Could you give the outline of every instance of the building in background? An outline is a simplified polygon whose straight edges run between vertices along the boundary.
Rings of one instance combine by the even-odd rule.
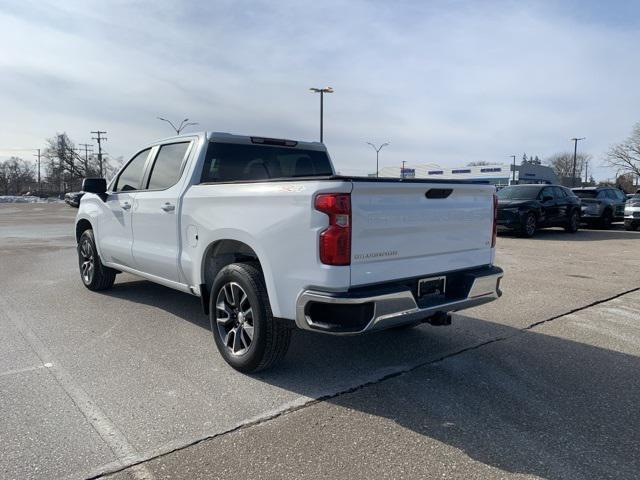
[[[486,165],[449,168],[441,167],[435,164],[425,164],[402,168],[401,166],[393,166],[381,168],[379,172],[379,177],[402,177],[406,178],[427,179],[453,179],[484,180],[497,186],[506,186],[512,184],[522,184],[541,183],[558,184],[558,179],[552,168],[546,166],[526,164],[516,166],[515,183],[513,179],[513,165],[505,163]]]

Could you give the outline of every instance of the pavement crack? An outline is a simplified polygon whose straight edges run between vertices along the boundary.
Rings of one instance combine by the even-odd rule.
[[[500,342],[514,338],[539,326],[565,317],[570,315],[616,299],[629,294],[640,291],[640,287],[636,287],[603,299],[597,300],[588,304],[528,325],[519,329],[513,334],[505,336],[498,336],[421,363],[385,375],[373,380],[330,394],[325,395],[278,411],[258,418],[241,423],[224,431],[209,435],[163,452],[147,456],[126,466],[120,466],[110,469],[105,469],[101,472],[86,478],[92,480],[123,471],[166,456],[210,440],[248,428],[266,423],[292,413],[317,404],[362,390],[366,388],[413,372],[423,367],[439,363],[451,358]]]

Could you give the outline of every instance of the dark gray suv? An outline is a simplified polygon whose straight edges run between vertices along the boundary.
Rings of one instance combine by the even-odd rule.
[[[571,189],[582,200],[581,217],[583,222],[595,225],[605,229],[610,228],[613,221],[623,221],[626,196],[621,190],[611,187],[584,187]]]

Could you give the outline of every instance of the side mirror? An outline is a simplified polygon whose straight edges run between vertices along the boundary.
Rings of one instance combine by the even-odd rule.
[[[83,180],[82,189],[83,191],[89,193],[102,194],[106,193],[107,185],[106,179],[102,178],[87,178]]]
[[[543,195],[543,202],[553,201],[553,197],[549,195],[545,195],[544,197]]]

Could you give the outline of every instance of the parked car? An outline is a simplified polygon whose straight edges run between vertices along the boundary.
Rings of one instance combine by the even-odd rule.
[[[622,221],[624,218],[624,211],[626,198],[624,192],[616,188],[610,187],[582,187],[572,189],[575,194],[581,199],[582,205],[582,221],[588,224],[596,225],[602,228],[608,229],[614,221]]]
[[[209,315],[215,342],[222,356],[234,368],[246,372],[267,368],[282,358],[288,347],[292,328],[332,334],[353,334],[426,322],[436,325],[450,324],[450,312],[489,302],[500,297],[501,269],[493,265],[495,252],[495,207],[494,186],[478,181],[382,179],[337,176],[323,143],[262,138],[216,133],[201,133],[175,137],[145,146],[128,161],[108,185],[104,179],[87,179],[75,226],[81,280],[90,291],[110,289],[118,272],[128,272],[201,298],[204,312]]]
[[[637,230],[640,226],[640,193],[639,193],[632,196],[626,203],[624,213],[624,224],[626,230]]]
[[[84,192],[80,191],[82,192],[70,192],[66,194],[65,193],[64,201],[69,205],[73,207],[78,208],[80,204],[80,201],[84,194]]]
[[[567,232],[574,233],[578,231],[580,223],[580,200],[567,188],[556,185],[514,185],[504,188],[497,192],[498,202],[498,212],[497,223],[499,228],[511,230],[525,237],[532,237],[538,228],[555,227],[563,227]]]

